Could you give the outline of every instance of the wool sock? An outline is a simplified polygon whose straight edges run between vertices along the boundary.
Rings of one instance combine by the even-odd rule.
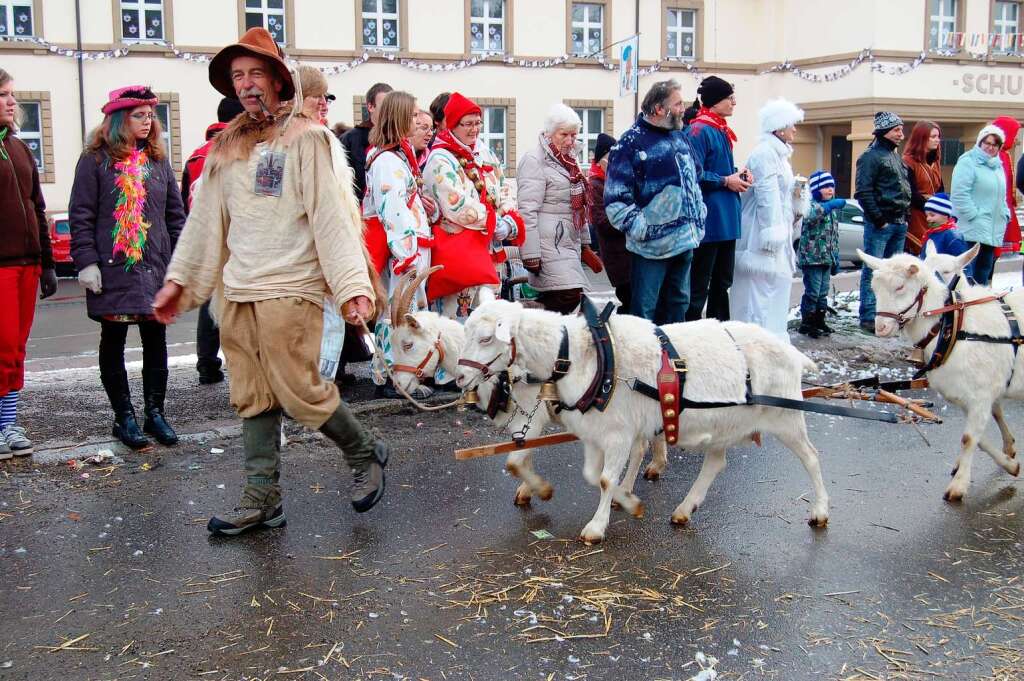
[[[19,396],[19,391],[12,391],[0,398],[0,430],[15,423],[17,414],[17,408]]]

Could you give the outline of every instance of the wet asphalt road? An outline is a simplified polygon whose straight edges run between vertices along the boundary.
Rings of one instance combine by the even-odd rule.
[[[515,485],[496,458],[456,463],[453,448],[497,440],[484,418],[472,412],[421,415],[399,405],[357,403],[368,425],[387,436],[393,447],[385,501],[367,515],[355,515],[347,505],[348,474],[334,447],[292,425],[283,468],[287,528],[232,540],[211,539],[204,529],[209,514],[233,507],[239,490],[241,452],[238,437],[217,436],[124,456],[113,468],[3,463],[0,491],[0,679],[432,679],[690,679],[700,671],[695,654],[717,658],[718,679],[1024,679],[1024,589],[1021,582],[1022,497],[1019,483],[981,454],[975,461],[973,486],[965,503],[951,506],[941,499],[959,439],[962,416],[938,403],[945,424],[922,426],[930,447],[912,427],[808,416],[811,438],[820,449],[832,506],[827,530],[806,527],[810,485],[797,459],[770,438],[763,448],[737,448],[689,527],[672,527],[667,520],[700,469],[697,457],[673,451],[663,480],[637,483],[648,513],[641,521],[616,512],[604,544],[587,548],[574,538],[593,513],[599,494],[582,483],[579,447],[565,444],[537,454],[538,469],[555,487],[554,499],[521,510],[511,504]],[[105,438],[110,419],[98,382],[87,370],[34,378],[24,393],[22,418],[42,448],[57,449]],[[224,385],[198,388],[193,371],[179,368],[172,378],[170,418],[183,434],[234,424]],[[864,336],[828,343],[839,359],[889,362],[888,349]],[[1019,433],[1024,413],[1013,404],[1006,416]]]

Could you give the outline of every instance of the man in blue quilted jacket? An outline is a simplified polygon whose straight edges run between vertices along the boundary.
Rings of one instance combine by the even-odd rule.
[[[706,211],[699,184],[701,169],[681,129],[685,106],[678,81],[669,80],[655,83],[642,101],[642,113],[611,150],[604,195],[605,208],[609,223],[626,235],[626,247],[632,258],[632,290],[631,313],[661,324],[684,322],[690,299],[690,269],[694,250],[704,236]]]

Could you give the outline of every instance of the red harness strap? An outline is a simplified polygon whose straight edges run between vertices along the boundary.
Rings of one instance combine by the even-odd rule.
[[[656,376],[656,381],[659,403],[661,410],[665,437],[668,444],[675,444],[679,438],[678,425],[682,402],[682,375],[687,371],[685,360],[679,357],[670,341],[660,327],[655,327],[655,332],[662,346],[662,361],[661,366]]]
[[[443,345],[439,334],[433,347],[426,355],[422,361],[416,366],[398,364],[392,365],[392,371],[396,373],[413,373],[418,379],[422,379],[424,373],[424,369],[434,355],[435,349],[438,355],[438,359],[437,364],[439,365],[443,362],[445,355]]]

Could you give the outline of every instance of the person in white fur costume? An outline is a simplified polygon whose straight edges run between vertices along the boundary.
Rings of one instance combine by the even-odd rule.
[[[759,113],[761,139],[746,163],[755,181],[751,189],[742,195],[741,235],[736,248],[735,274],[730,296],[731,319],[758,324],[788,342],[787,322],[792,281],[796,266],[793,246],[794,226],[808,210],[810,199],[805,179],[795,178],[790,162],[797,124],[803,120],[804,112],[786,99],[776,99],[764,104]]]

